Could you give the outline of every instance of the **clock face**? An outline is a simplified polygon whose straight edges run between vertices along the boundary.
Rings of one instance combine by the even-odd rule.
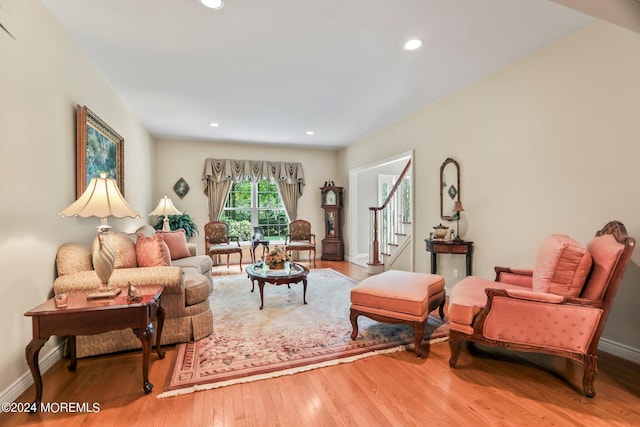
[[[328,205],[335,205],[336,203],[336,196],[334,191],[332,190],[330,190],[326,192],[325,197],[325,204]]]

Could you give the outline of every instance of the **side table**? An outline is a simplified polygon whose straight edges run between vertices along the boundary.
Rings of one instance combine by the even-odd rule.
[[[431,253],[431,274],[436,274],[437,270],[437,253],[452,254],[462,254],[466,255],[466,275],[468,276],[472,275],[472,267],[473,243],[472,241],[454,240],[449,241],[433,239],[425,239],[426,245],[426,250]]]
[[[252,263],[253,264],[257,263],[256,262],[256,258],[255,253],[256,248],[261,245],[263,246],[263,260],[264,258],[265,251],[269,252],[269,240],[263,239],[257,239],[251,241],[251,247],[250,252]]]
[[[159,301],[164,288],[160,286],[139,287],[142,299],[138,301],[128,301],[126,291],[113,298],[88,300],[87,295],[92,291],[85,291],[68,294],[67,307],[57,308],[53,298],[23,314],[32,318],[32,326],[33,338],[26,347],[25,355],[35,383],[36,393],[34,404],[35,412],[39,409],[42,398],[43,385],[38,360],[39,352],[51,335],[68,336],[71,361],[68,369],[73,372],[77,366],[75,340],[76,335],[90,335],[115,330],[131,328],[141,341],[143,349],[143,389],[145,393],[150,393],[153,387],[148,378],[151,341],[154,330],[152,320],[157,319],[156,349],[159,359],[164,358],[165,353],[160,351],[160,341],[165,315]]]

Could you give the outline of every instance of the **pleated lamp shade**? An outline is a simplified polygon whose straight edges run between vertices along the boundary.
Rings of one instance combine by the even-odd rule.
[[[149,215],[153,216],[157,216],[178,215],[182,215],[182,212],[178,210],[172,202],[172,200],[165,195],[159,202],[156,207]]]
[[[112,216],[118,218],[141,218],[140,214],[132,208],[124,198],[119,190],[115,179],[107,178],[103,173],[100,178],[92,178],[84,193],[73,203],[59,213],[60,216],[67,217],[75,216],[86,217],[94,216],[103,219]]]
[[[171,231],[168,216],[171,215],[182,215],[182,212],[177,209],[173,204],[170,198],[164,196],[160,201],[157,206],[149,215],[156,216],[164,216],[163,223],[162,231]]]

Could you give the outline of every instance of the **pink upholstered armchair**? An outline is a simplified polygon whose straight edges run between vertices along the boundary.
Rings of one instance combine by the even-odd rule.
[[[472,276],[464,279],[452,288],[449,304],[451,367],[456,367],[461,342],[465,341],[523,351],[551,354],[575,360],[583,365],[583,390],[587,397],[595,397],[594,383],[597,373],[597,346],[615,296],[635,245],[635,239],[628,236],[624,224],[614,221],[609,223],[584,247],[567,236],[553,235],[547,240],[539,251],[534,270],[519,270],[496,267],[496,280],[492,281]]]

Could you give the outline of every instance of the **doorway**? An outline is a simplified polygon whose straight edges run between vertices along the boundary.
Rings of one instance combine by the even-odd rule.
[[[371,232],[371,222],[369,207],[379,206],[383,203],[379,200],[380,186],[393,181],[393,177],[398,177],[408,161],[413,158],[413,152],[410,151],[350,170],[349,175],[350,202],[349,211],[349,261],[364,267],[368,265],[372,239]]]

